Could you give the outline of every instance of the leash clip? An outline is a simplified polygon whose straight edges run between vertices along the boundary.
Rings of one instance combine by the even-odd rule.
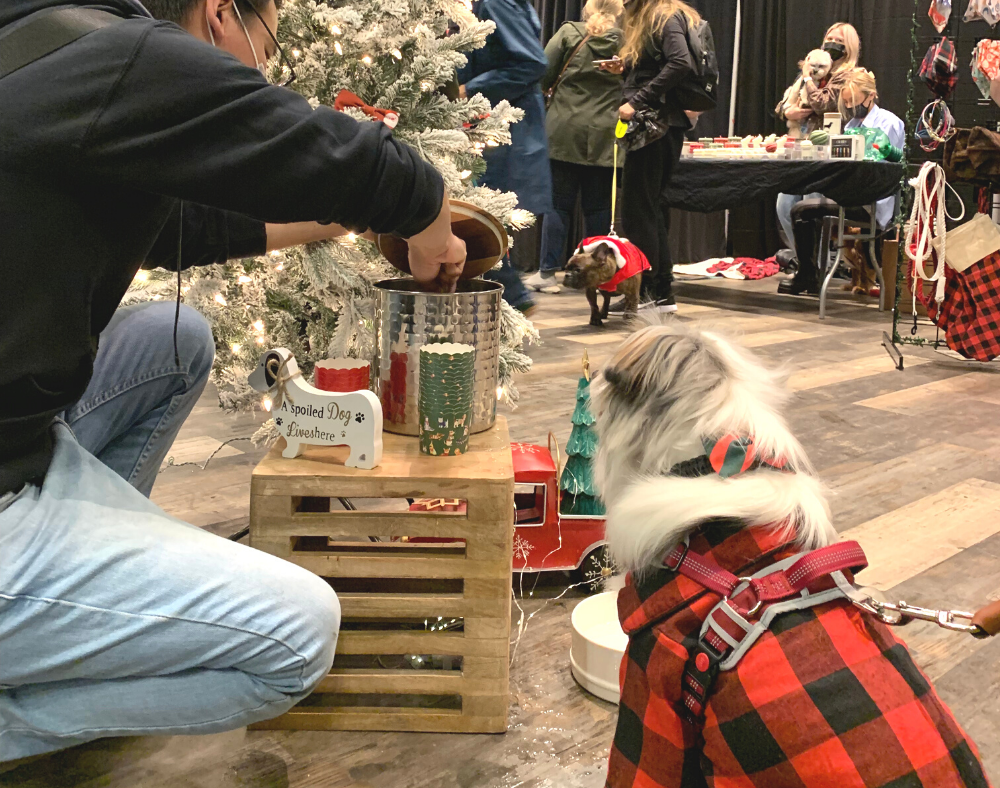
[[[908,604],[904,601],[894,603],[881,601],[869,596],[865,601],[855,603],[861,608],[875,615],[884,623],[894,626],[904,626],[914,620],[932,621],[945,630],[968,633],[977,638],[987,637],[987,633],[978,625],[971,623],[974,614],[967,611],[931,609]]]

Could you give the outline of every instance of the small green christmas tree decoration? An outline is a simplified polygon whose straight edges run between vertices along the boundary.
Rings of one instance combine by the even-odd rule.
[[[564,514],[597,516],[605,514],[605,507],[599,497],[593,481],[592,463],[597,448],[598,440],[594,425],[596,420],[589,407],[590,393],[590,378],[589,359],[585,350],[583,360],[583,374],[578,383],[576,399],[577,403],[571,418],[573,426],[567,446],[567,460],[560,479],[561,498],[560,511]]]

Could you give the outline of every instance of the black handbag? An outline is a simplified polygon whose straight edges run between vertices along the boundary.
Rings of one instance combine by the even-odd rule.
[[[651,109],[642,109],[635,112],[628,124],[627,130],[622,140],[623,149],[627,152],[638,150],[665,136],[669,130],[669,125],[661,119],[656,111]]]

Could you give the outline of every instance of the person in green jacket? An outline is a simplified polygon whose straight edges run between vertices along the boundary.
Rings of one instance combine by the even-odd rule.
[[[543,220],[540,269],[524,283],[539,292],[558,293],[560,289],[554,274],[563,266],[566,235],[577,200],[580,195],[584,215],[586,236],[604,235],[610,229],[614,134],[622,92],[622,77],[598,68],[593,61],[612,59],[621,48],[623,33],[616,25],[623,8],[623,0],[588,0],[583,11],[583,22],[566,22],[544,48],[549,65],[541,83],[543,91],[554,89],[545,119],[553,186],[554,212],[546,213]]]

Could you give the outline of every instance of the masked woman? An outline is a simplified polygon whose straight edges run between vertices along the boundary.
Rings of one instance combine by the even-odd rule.
[[[819,86],[808,77],[804,78],[809,107],[787,110],[785,114],[788,120],[803,121],[814,114],[822,118],[825,113],[839,112],[840,93],[847,78],[857,66],[861,47],[858,33],[852,25],[845,23],[836,23],[828,29],[821,48],[830,55],[833,64],[831,74],[823,87]],[[779,194],[776,205],[779,222],[787,243],[796,251],[791,213],[794,206],[806,197],[821,197],[817,194],[805,195]],[[816,291],[817,285],[809,272],[792,280],[787,280],[779,285],[779,292],[796,294]]]

